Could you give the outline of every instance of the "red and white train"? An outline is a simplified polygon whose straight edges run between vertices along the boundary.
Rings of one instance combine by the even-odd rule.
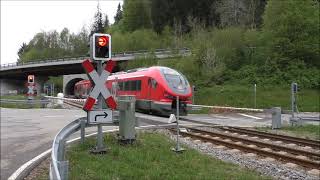
[[[134,95],[136,98],[136,110],[139,111],[148,112],[167,116],[176,112],[176,96],[179,96],[179,102],[180,106],[179,110],[179,114],[186,115],[188,110],[187,104],[191,104],[192,92],[190,85],[184,75],[173,69],[167,67],[156,66],[148,68],[140,68],[124,72],[120,72],[110,75],[105,85],[114,96],[127,95]],[[86,98],[92,87],[90,80],[83,80],[75,84],[74,93],[77,98]]]

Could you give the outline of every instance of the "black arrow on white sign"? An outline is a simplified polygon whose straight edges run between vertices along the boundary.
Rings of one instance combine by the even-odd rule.
[[[99,114],[95,116],[95,121],[97,121],[97,117],[102,116],[104,117],[102,118],[106,118],[108,115],[105,111],[104,114]]]

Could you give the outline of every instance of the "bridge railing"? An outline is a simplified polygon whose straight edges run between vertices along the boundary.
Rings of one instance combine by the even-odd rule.
[[[116,58],[117,57],[123,57],[134,56],[145,55],[154,53],[155,54],[168,53],[172,53],[176,52],[179,54],[190,53],[190,50],[187,48],[182,48],[178,49],[157,49],[154,51],[142,50],[134,51],[130,51],[113,53],[112,56]],[[44,59],[46,60],[39,59],[26,62],[17,62],[13,63],[1,64],[0,68],[2,69],[19,66],[34,64],[39,64],[55,62],[69,61],[83,59],[90,58],[87,56],[81,56],[77,57],[68,57],[56,58]]]

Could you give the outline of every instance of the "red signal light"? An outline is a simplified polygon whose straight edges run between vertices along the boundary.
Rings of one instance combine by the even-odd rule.
[[[28,83],[34,83],[34,75],[28,75]]]
[[[90,43],[90,51],[92,54],[92,58],[95,60],[99,60],[106,61],[111,59],[111,37],[109,34],[95,33],[94,32],[93,36],[90,41],[93,43]]]
[[[108,43],[108,37],[104,36],[100,36],[102,37],[98,37],[98,45],[102,47],[106,46]]]

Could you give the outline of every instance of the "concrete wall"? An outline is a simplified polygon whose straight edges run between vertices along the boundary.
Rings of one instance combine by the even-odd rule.
[[[72,75],[64,75],[63,78],[63,94],[66,96],[70,95],[74,95],[74,85],[78,82],[82,80],[88,80],[88,76],[85,74],[74,74]]]

